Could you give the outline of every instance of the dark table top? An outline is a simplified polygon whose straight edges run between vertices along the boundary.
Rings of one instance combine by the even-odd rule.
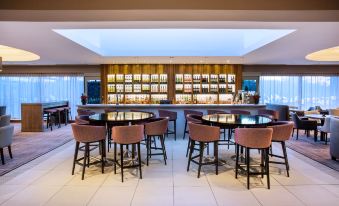
[[[90,121],[112,122],[132,122],[144,120],[149,119],[153,117],[153,115],[152,113],[142,112],[110,112],[108,113],[103,113],[91,115],[89,118]]]
[[[264,116],[256,115],[251,115],[231,114],[213,114],[211,115],[205,115],[202,117],[203,121],[208,122],[214,124],[221,125],[240,126],[249,126],[262,125],[266,125],[273,121],[269,118]]]

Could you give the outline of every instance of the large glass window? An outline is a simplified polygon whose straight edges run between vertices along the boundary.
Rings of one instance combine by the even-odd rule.
[[[261,103],[268,103],[283,104],[297,107],[301,109],[307,109],[310,107],[319,106],[326,109],[331,108],[335,108],[339,106],[339,99],[337,95],[339,88],[339,76],[260,76],[260,87]]]
[[[71,74],[63,75],[22,75],[18,75],[0,76],[0,105],[5,105],[7,108],[7,113],[11,115],[15,119],[21,119],[21,103],[47,102],[60,101],[64,100],[69,101],[69,105],[72,110],[72,115],[76,114],[76,105],[80,103],[80,97],[84,90],[84,80],[83,76],[77,75],[69,75]]]

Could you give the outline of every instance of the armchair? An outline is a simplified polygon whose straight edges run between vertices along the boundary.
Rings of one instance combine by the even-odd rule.
[[[339,119],[335,118],[331,118],[331,134],[330,149],[330,153],[332,160],[337,160],[335,159],[339,158]]]
[[[13,136],[14,126],[12,125],[6,125],[8,126],[0,127],[0,148],[1,160],[3,165],[5,164],[3,148],[8,147],[8,151],[9,151],[10,158],[12,158],[11,146],[13,138]]]
[[[314,132],[314,141],[317,141],[317,132],[318,134],[317,125],[317,121],[315,120],[306,120],[300,119],[298,115],[294,113],[293,115],[292,113],[292,119],[294,123],[294,127],[292,135],[293,137],[294,131],[296,128],[297,130],[297,137],[296,139],[298,140],[299,129],[304,130],[307,132],[307,136],[308,135],[310,130],[313,130]]]
[[[10,125],[10,120],[11,116],[9,115],[4,115],[0,116],[0,127],[2,127]]]

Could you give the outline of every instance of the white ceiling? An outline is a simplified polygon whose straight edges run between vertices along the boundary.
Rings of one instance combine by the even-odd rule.
[[[339,22],[263,22],[199,21],[123,21],[101,22],[12,22],[0,21],[0,44],[30,51],[40,55],[40,60],[33,62],[5,62],[5,64],[43,65],[68,64],[87,64],[136,63],[149,63],[153,64],[162,63],[219,63],[223,64],[227,63],[234,64],[282,64],[293,65],[316,64],[338,64],[339,62],[313,62],[305,59],[306,55],[315,51],[336,46],[339,46]],[[52,31],[52,29],[105,29],[107,28],[172,28],[201,28],[248,29],[297,29],[292,34],[277,40],[241,57],[133,57],[103,57],[63,37]]]

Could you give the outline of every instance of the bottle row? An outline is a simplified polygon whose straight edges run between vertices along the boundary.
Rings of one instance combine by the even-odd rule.
[[[186,94],[176,94],[175,99],[176,97],[176,103],[179,104],[217,104],[219,101],[219,104],[232,104],[233,102],[233,95],[231,94],[218,94],[220,95],[214,94],[192,94],[194,95]]]
[[[235,84],[236,79],[234,74],[176,74],[175,78],[175,82],[178,84],[191,83],[200,84],[200,83],[204,84],[213,83],[211,84],[224,83]]]
[[[108,104],[118,104],[116,103],[123,104],[159,104],[161,100],[167,100],[167,95],[163,94],[154,94],[150,95],[146,94],[125,94],[127,95],[119,94],[109,94],[107,98],[108,102]]]
[[[168,77],[167,79],[167,74],[110,74],[108,75],[107,76],[107,81],[110,83],[160,83],[167,83]]]
[[[235,93],[235,85],[233,84],[230,85],[222,84],[217,85],[219,84],[204,85],[204,84],[200,86],[199,84],[192,84],[194,85],[188,84],[176,84],[175,89],[177,94],[178,93],[195,93],[193,94],[202,93]]]
[[[148,84],[133,84],[135,85],[127,84],[110,84],[107,86],[108,92],[109,93],[142,93],[140,92],[146,93],[150,93],[148,92],[155,93],[168,93],[167,84],[159,84],[161,85],[155,84],[150,85]]]

